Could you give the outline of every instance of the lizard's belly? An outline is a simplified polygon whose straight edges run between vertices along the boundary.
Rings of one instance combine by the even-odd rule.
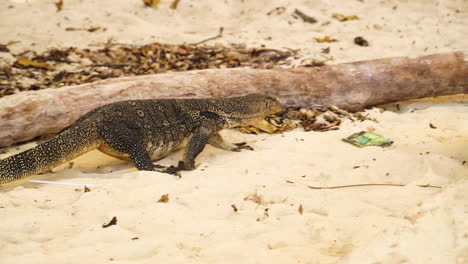
[[[183,148],[187,145],[188,139],[188,137],[183,139],[176,143],[171,141],[165,146],[159,142],[149,142],[147,148],[151,158],[151,160],[156,161],[165,157],[174,152]]]

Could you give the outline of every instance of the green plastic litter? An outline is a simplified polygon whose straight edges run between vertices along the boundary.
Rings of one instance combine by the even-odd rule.
[[[393,142],[392,140],[376,134],[370,132],[362,131],[361,132],[353,134],[352,135],[342,140],[351,144],[363,148],[361,147],[370,146],[376,146],[387,147],[394,143]]]

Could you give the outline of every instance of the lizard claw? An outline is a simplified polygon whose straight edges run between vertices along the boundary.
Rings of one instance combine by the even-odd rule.
[[[239,143],[235,143],[233,144],[237,146],[237,148],[233,150],[237,152],[238,152],[242,149],[245,149],[253,151],[254,149],[245,142],[241,142]]]
[[[159,172],[164,173],[170,174],[178,177],[181,178],[181,176],[179,172],[181,169],[179,167],[171,166],[168,167],[160,165],[154,165],[154,170]]]

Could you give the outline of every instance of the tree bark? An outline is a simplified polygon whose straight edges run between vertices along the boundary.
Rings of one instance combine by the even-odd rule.
[[[131,99],[220,97],[241,95],[256,92],[268,93],[276,96],[285,106],[295,106],[316,107],[333,105],[353,112],[368,107],[404,100],[464,93],[468,93],[468,53],[454,52],[414,58],[398,57],[348,63],[320,67],[306,68],[261,70],[244,68],[203,70],[110,79],[91,83],[54,89],[24,92],[0,98],[0,146],[6,146],[31,139],[38,136],[57,132],[91,109],[116,101]]]

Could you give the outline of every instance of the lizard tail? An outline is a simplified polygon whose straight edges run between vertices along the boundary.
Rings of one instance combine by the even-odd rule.
[[[0,184],[20,179],[29,176],[45,172],[59,165],[98,147],[100,143],[97,131],[94,124],[90,122],[84,122],[77,125],[73,126],[48,141],[33,148],[15,155],[6,158],[0,161]]]

